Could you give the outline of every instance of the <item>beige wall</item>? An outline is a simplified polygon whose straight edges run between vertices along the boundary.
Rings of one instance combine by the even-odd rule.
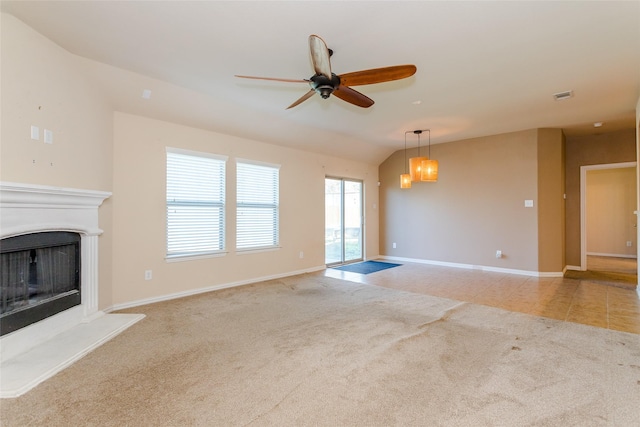
[[[538,217],[538,272],[562,272],[565,266],[564,253],[565,249],[564,244],[565,213],[564,186],[564,162],[565,140],[561,129],[538,129],[538,205],[537,209]]]
[[[100,78],[113,72],[113,68],[77,57],[62,49],[12,16],[2,14],[1,114],[0,179],[5,181],[109,191],[114,194],[100,208],[100,225],[104,232],[100,237],[100,278],[99,309],[162,298],[168,295],[192,292],[206,287],[242,283],[318,268],[324,266],[324,176],[329,175],[363,180],[365,192],[365,253],[368,258],[378,257],[378,207],[377,166],[304,152],[114,111],[107,94],[100,93]],[[171,263],[165,261],[165,146],[212,152],[229,156],[227,183],[228,205],[227,239],[229,254],[223,257]],[[281,250],[239,255],[233,252],[234,232],[234,213],[232,201],[235,190],[234,161],[236,157],[281,164]],[[190,96],[185,89],[123,71],[141,87],[150,87],[180,97]],[[30,140],[30,125],[54,130],[54,143],[49,145]],[[153,270],[153,280],[145,281],[143,272],[148,269]]]
[[[115,113],[114,210],[114,273],[113,298],[116,305],[199,289],[282,275],[324,267],[324,175],[345,176],[364,180],[367,204],[366,253],[370,258],[378,255],[377,216],[372,206],[377,203],[377,167],[331,158],[203,130],[121,113]],[[166,146],[230,156],[227,162],[227,218],[226,239],[228,252],[225,256],[177,262],[165,261],[166,245],[165,184]],[[241,254],[235,253],[235,158],[258,160],[280,165],[280,250]],[[144,270],[153,270],[153,280],[144,281]],[[299,252],[304,252],[304,259],[299,257]]]
[[[563,208],[559,201],[561,184],[538,178],[538,150],[545,164],[551,168],[553,177],[561,176],[561,135],[551,130],[545,132],[539,143],[538,129],[435,145],[431,147],[432,158],[439,161],[439,179],[437,183],[413,183],[412,189],[400,190],[398,177],[404,170],[404,151],[397,151],[380,165],[380,254],[392,257],[476,265],[496,268],[537,272],[542,268],[549,273],[561,271],[561,254],[554,249],[553,257],[539,261],[539,237],[538,214],[540,200],[539,185],[550,188],[554,196],[542,200],[542,210],[553,215]],[[543,217],[543,247],[554,246],[560,239],[552,233],[561,233],[561,219]],[[524,200],[534,200],[534,208],[524,208]],[[501,250],[505,256],[499,260],[495,257],[496,250]],[[408,150],[408,157],[415,156],[417,149]]]
[[[12,16],[2,13],[1,18],[1,89],[0,174],[0,180],[14,182],[105,191],[112,191],[113,154],[112,149],[112,110],[105,97],[95,89],[89,77],[81,72],[78,64],[80,59],[62,49]],[[111,202],[108,198],[100,209],[100,226],[105,232],[99,239],[100,265],[100,283],[111,284],[111,215],[112,209]],[[111,304],[110,286],[102,286],[100,290],[100,304],[102,308]],[[37,141],[30,139],[30,125],[39,126],[41,138]],[[43,144],[44,128],[53,130],[53,144]]]
[[[566,142],[565,167],[566,173],[565,181],[566,191],[566,246],[566,264],[570,266],[581,266],[581,238],[580,211],[581,207],[580,194],[580,167],[590,165],[630,162],[636,161],[636,137],[634,129],[602,134],[598,135],[567,137]]]
[[[636,236],[636,215],[632,212],[636,211],[636,167],[587,171],[586,194],[586,220],[587,254],[618,256],[630,256],[635,257],[637,253]],[[627,242],[631,242],[631,246],[627,246]]]

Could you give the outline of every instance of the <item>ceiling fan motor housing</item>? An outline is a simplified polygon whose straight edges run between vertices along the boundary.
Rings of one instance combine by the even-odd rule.
[[[340,78],[333,72],[330,80],[327,76],[321,74],[317,74],[311,77],[309,81],[310,86],[324,99],[328,98],[331,94],[340,84]]]

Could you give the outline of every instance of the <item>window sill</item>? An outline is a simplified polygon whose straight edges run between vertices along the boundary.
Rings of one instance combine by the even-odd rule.
[[[237,249],[236,251],[236,255],[241,255],[257,253],[274,251],[279,250],[282,248],[279,246],[274,246],[272,247],[259,248],[243,249]]]
[[[170,263],[177,262],[196,260],[203,259],[214,258],[226,256],[229,252],[224,251],[222,252],[208,253],[204,254],[190,255],[179,255],[165,256],[165,261]]]

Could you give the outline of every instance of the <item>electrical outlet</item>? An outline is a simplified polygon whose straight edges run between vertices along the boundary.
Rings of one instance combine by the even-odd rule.
[[[145,280],[151,280],[152,278],[152,270],[145,270],[145,276],[144,274]]]
[[[627,247],[631,247],[632,245],[632,241],[627,241],[626,244]]]
[[[501,250],[497,250],[496,253],[496,258],[502,258],[502,252]]]
[[[397,246],[395,242],[393,242],[392,247],[395,249]]]
[[[304,258],[304,253],[305,252],[301,251],[299,253],[299,258],[302,259]]]

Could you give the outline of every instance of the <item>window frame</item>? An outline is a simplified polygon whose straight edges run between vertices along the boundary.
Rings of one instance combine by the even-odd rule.
[[[236,225],[235,229],[236,239],[236,251],[239,254],[275,250],[280,249],[280,175],[281,165],[272,163],[242,158],[236,158],[236,217]],[[244,207],[273,210],[273,214],[275,227],[272,232],[274,239],[273,244],[248,246],[239,247],[239,239],[242,235],[239,228],[240,209]],[[273,169],[275,173],[275,203],[259,203],[252,202],[246,203],[239,200],[242,197],[240,189],[241,182],[240,171],[242,164]]]
[[[228,156],[221,155],[207,152],[203,152],[172,147],[166,147],[165,152],[165,253],[165,259],[170,262],[223,256],[227,253],[226,232],[227,215],[226,214],[226,184],[227,164]],[[221,196],[219,200],[202,202],[185,201],[173,203],[169,201],[168,187],[169,173],[169,158],[171,154],[204,158],[221,162],[217,165],[221,168],[220,175],[221,181],[218,188]],[[190,251],[170,252],[169,247],[169,239],[170,225],[169,212],[170,206],[203,206],[215,207],[220,217],[221,224],[219,228],[219,233],[216,240],[220,243],[220,249],[199,251],[195,250]]]

